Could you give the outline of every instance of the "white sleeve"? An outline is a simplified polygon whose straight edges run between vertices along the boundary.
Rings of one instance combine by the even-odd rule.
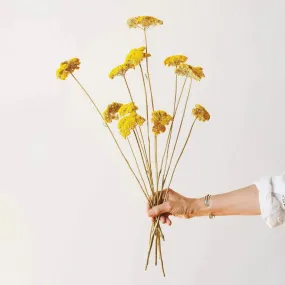
[[[273,228],[281,225],[285,225],[285,171],[282,175],[265,178],[259,180],[254,183],[257,187],[259,191],[259,200],[262,217],[266,223],[270,228]]]

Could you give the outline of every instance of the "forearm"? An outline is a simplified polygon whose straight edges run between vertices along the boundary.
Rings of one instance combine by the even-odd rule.
[[[259,202],[259,195],[257,187],[254,185],[252,185],[247,187],[227,193],[216,195],[211,196],[210,202],[210,206],[207,207],[204,202],[204,198],[196,199],[194,203],[192,203],[193,208],[191,209],[193,216],[207,216],[211,214],[215,216],[238,215],[259,215],[261,214]]]

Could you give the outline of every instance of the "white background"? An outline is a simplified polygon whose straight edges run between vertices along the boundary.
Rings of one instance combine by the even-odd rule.
[[[143,45],[141,31],[127,29],[126,20],[130,17],[140,15],[152,15],[164,20],[164,25],[149,32],[150,52],[152,56],[150,63],[156,101],[159,107],[170,111],[173,98],[174,78],[172,71],[162,65],[165,56],[182,53],[188,56],[190,64],[203,66],[206,78],[193,86],[191,105],[198,103],[205,105],[212,115],[208,124],[197,124],[189,147],[179,166],[172,187],[184,195],[194,197],[229,191],[249,184],[262,176],[281,173],[284,169],[285,122],[285,84],[284,61],[285,39],[284,1],[247,0],[233,1],[226,0],[144,1],[111,0],[97,1],[50,0],[46,1],[32,0],[2,1],[0,13],[1,54],[0,115],[0,284],[7,285],[147,284],[284,285],[285,228],[270,230],[259,217],[226,217],[213,220],[202,218],[185,221],[174,219],[173,227],[164,229],[167,241],[163,246],[167,279],[162,278],[160,270],[151,264],[148,272],[144,272],[148,233],[150,224],[145,214],[145,201],[93,107],[71,77],[64,81],[56,80],[55,72],[61,61],[77,56],[82,60],[81,70],[75,73],[102,109],[113,101],[128,102],[128,96],[122,80],[118,77],[112,81],[108,77],[109,70],[120,63],[131,48]],[[138,72],[131,71],[129,75],[130,84],[139,105],[143,102],[143,92]],[[188,115],[187,121],[188,127],[192,120]]]

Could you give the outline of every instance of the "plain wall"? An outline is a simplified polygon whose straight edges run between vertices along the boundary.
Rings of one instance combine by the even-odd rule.
[[[178,168],[172,187],[189,198],[224,192],[248,185],[260,177],[282,173],[285,169],[285,111],[285,56],[285,39],[284,1],[247,0],[235,1],[221,0],[149,1],[116,0],[1,1],[0,20],[1,49],[0,121],[0,284],[7,285],[147,284],[284,285],[285,232],[283,227],[271,231],[260,217],[225,217],[212,220],[205,218],[186,220],[173,219],[173,227],[164,227],[166,239],[163,248],[167,279],[163,278],[159,267],[155,268],[152,261],[148,272],[144,272],[150,222],[145,213],[145,200],[93,107],[71,77],[64,81],[56,80],[55,72],[61,61],[77,56],[82,60],[81,69],[76,74],[102,110],[113,101],[129,101],[122,79],[109,80],[108,75],[111,68],[121,63],[128,51],[143,44],[142,32],[128,29],[125,21],[130,17],[140,15],[152,15],[164,20],[164,25],[149,31],[150,65],[155,97],[158,107],[171,111],[174,83],[173,71],[163,66],[164,57],[179,53],[188,55],[190,64],[203,66],[206,78],[194,85],[188,113],[196,102],[206,106],[212,116],[209,123],[196,125],[190,145]],[[138,70],[129,74],[130,85],[140,106],[145,102]],[[192,123],[192,117],[188,114],[185,125]]]

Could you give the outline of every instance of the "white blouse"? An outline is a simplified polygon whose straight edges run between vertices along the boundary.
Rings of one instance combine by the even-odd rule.
[[[254,183],[257,187],[259,191],[259,199],[261,211],[262,216],[267,225],[271,228],[273,228],[281,225],[285,225],[285,171],[282,175],[265,178],[259,180]]]

